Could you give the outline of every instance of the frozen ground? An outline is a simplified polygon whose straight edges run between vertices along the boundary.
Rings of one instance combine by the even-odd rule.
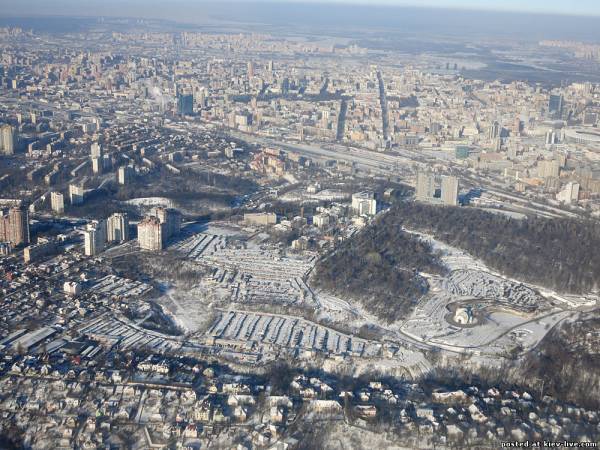
[[[162,207],[171,208],[175,206],[174,202],[171,199],[163,197],[143,197],[141,198],[137,198],[124,201],[124,203],[138,207],[148,208],[155,207]]]
[[[344,334],[297,317],[260,313],[228,310],[230,311],[222,311],[220,316],[209,331],[210,335],[216,338],[234,341],[250,341],[267,345],[275,345],[281,347],[306,349],[320,351],[334,355],[345,355],[367,357],[374,357],[379,355],[381,351],[381,344]]]
[[[510,307],[528,312],[533,311],[544,306],[545,301],[539,294],[529,287],[521,283],[517,283],[480,270],[454,270],[443,282],[443,289],[452,294],[459,296],[492,300]]]
[[[124,278],[118,277],[114,275],[108,275],[96,282],[96,284],[90,289],[95,293],[112,297],[116,297],[125,299],[131,297],[136,297],[141,296],[150,291],[152,287],[144,283],[138,281],[134,281]]]
[[[158,301],[175,322],[201,343],[221,349],[222,354],[251,361],[270,360],[284,354],[307,358],[316,353],[331,356],[331,364],[339,364],[347,357],[352,356],[357,367],[363,363],[388,372],[403,371],[411,375],[426,373],[430,366],[422,350],[441,348],[449,354],[466,353],[489,359],[505,355],[517,345],[527,349],[536,345],[555,324],[573,313],[554,307],[536,287],[503,277],[466,253],[421,234],[440,254],[451,273],[445,277],[427,276],[431,289],[406,320],[389,326],[380,323],[351,301],[313,290],[306,282],[317,258],[314,253],[294,254],[267,242],[267,236],[252,229],[228,224],[193,224],[187,228],[188,236],[169,247],[191,262],[208,269],[189,289],[173,287]],[[480,321],[467,327],[454,325],[447,320],[450,313],[449,304],[470,304],[478,310]],[[385,339],[364,339],[350,333],[336,330],[336,323],[344,330],[358,329],[363,325],[376,325]],[[333,325],[328,326],[288,313],[297,307]]]
[[[283,195],[279,200],[286,202],[295,202],[311,200],[316,201],[342,201],[347,200],[351,197],[350,194],[337,190],[332,190],[328,189],[322,190],[316,193],[309,193],[304,190],[297,190],[289,192]]]
[[[409,318],[400,325],[399,331],[427,344],[454,351],[466,351],[478,354],[501,354],[518,345],[528,348],[535,346],[557,322],[569,316],[572,312],[556,308],[535,287],[502,276],[496,273],[468,254],[420,233],[414,233],[420,236],[432,245],[451,272],[446,277],[429,277],[431,288],[429,294],[423,297]],[[450,313],[449,305],[454,304],[469,304],[483,316],[483,320],[472,326],[464,327],[450,323],[447,318]]]

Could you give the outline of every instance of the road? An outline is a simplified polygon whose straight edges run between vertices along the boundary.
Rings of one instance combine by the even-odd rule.
[[[258,143],[264,146],[278,147],[310,157],[321,161],[330,160],[342,161],[350,164],[354,164],[359,168],[378,172],[383,175],[392,176],[399,175],[393,168],[400,165],[405,166],[411,166],[415,163],[406,157],[374,152],[367,150],[357,148],[331,144],[326,147],[313,145],[284,142],[270,138],[241,132],[229,129],[228,134],[239,139]]]
[[[255,142],[264,146],[277,147],[300,154],[319,161],[335,160],[353,164],[359,169],[394,179],[401,179],[406,184],[413,186],[413,182],[406,182],[405,177],[416,169],[428,166],[427,157],[414,150],[404,149],[399,150],[394,154],[378,152],[365,149],[335,144],[307,144],[284,142],[276,139],[228,129],[227,133],[233,137],[250,142]],[[517,203],[521,210],[542,216],[566,217],[573,218],[579,217],[578,213],[533,201],[529,198],[505,189],[500,182],[476,175],[465,173],[464,167],[456,165],[449,161],[444,161],[444,163],[460,173],[461,179],[468,180],[475,186],[484,188],[487,192],[503,199],[509,204]]]

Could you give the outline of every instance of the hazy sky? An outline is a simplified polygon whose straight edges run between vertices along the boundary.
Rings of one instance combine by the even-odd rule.
[[[325,0],[325,1],[334,3],[353,3],[370,4],[375,3],[387,5],[401,5],[456,8],[467,9],[483,9],[536,12],[590,15],[600,15],[600,0],[370,0]],[[323,0],[303,0],[314,2],[323,2]],[[278,0],[282,2],[299,1],[297,0]]]
[[[600,0],[299,0],[269,0],[279,4],[296,2],[377,4],[388,5],[437,7],[470,9],[483,9],[553,13],[600,16]],[[160,7],[168,10],[170,6],[180,6],[184,3],[192,4],[194,8],[203,4],[205,0],[104,0],[1,0],[0,15],[40,14],[77,15],[92,15],[98,13],[109,15],[118,15],[119,10],[128,13],[132,13],[131,9],[135,8],[143,14],[150,12],[148,6]],[[251,2],[257,0],[236,0],[244,2]]]

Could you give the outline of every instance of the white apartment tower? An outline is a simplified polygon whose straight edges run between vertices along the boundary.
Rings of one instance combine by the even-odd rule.
[[[443,176],[441,184],[441,200],[444,205],[454,206],[458,206],[458,196],[459,186],[458,179],[453,176]]]
[[[64,213],[65,207],[64,197],[62,193],[56,192],[52,192],[51,195],[51,207],[53,211],[59,214],[60,214]]]
[[[107,238],[108,242],[124,242],[129,240],[129,223],[127,214],[123,213],[115,213],[108,218],[107,223]]]

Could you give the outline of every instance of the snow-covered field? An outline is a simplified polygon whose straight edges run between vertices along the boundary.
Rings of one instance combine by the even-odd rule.
[[[142,197],[128,200],[123,203],[135,206],[148,208],[155,207],[161,207],[170,208],[175,207],[175,203],[171,199],[163,197]]]
[[[229,224],[212,223],[207,225],[198,224],[190,236],[170,247],[190,261],[209,269],[190,289],[171,288],[159,301],[176,323],[200,339],[215,339],[241,353],[251,348],[253,352],[275,354],[281,349],[288,352],[318,352],[334,357],[352,356],[367,361],[374,361],[384,370],[405,370],[412,375],[427,372],[429,365],[421,350],[436,348],[446,350],[448,354],[465,353],[488,358],[504,355],[517,345],[529,348],[537,344],[552,327],[571,313],[554,307],[535,287],[502,276],[468,254],[421,234],[439,253],[451,272],[445,277],[429,276],[430,292],[422,299],[408,319],[390,326],[380,323],[354,302],[313,290],[308,283],[308,276],[315,264],[316,254],[292,254],[266,242],[263,233]],[[457,302],[478,308],[478,321],[466,327],[449,323],[450,305]],[[345,330],[371,324],[376,326],[386,334],[386,342],[368,340],[334,329],[337,323]],[[316,313],[317,320],[332,323],[330,327],[288,313],[287,307],[301,308]]]
[[[488,268],[485,264],[466,253],[436,240],[432,236],[414,232],[429,243],[439,253],[444,264],[449,268],[450,272],[446,277],[428,278],[431,285],[430,293],[422,299],[408,319],[402,323],[399,330],[420,341],[446,349],[488,354],[501,354],[519,344],[526,348],[536,345],[556,322],[572,314],[553,307],[537,288],[503,276]],[[483,316],[483,320],[468,327],[462,327],[448,322],[447,317],[450,313],[449,305],[457,302],[463,304],[467,302],[477,308]]]

